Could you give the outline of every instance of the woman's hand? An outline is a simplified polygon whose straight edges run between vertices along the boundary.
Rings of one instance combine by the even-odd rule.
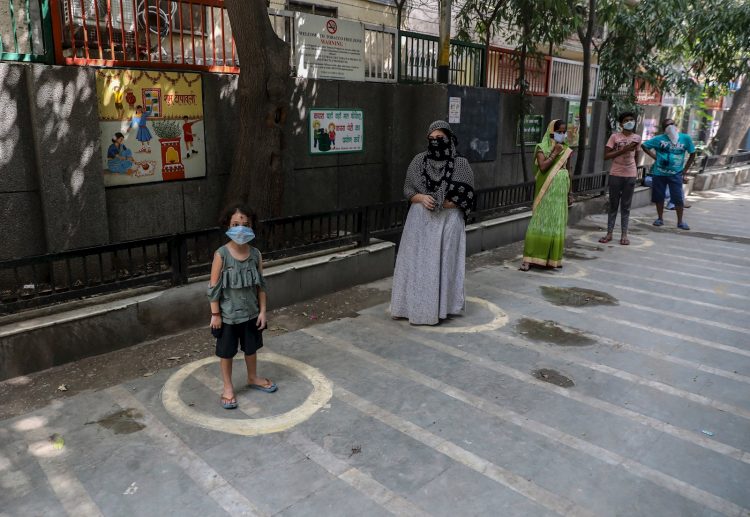
[[[265,311],[261,311],[258,316],[257,319],[257,327],[260,331],[261,330],[265,329],[267,325],[267,319]]]
[[[457,205],[452,202],[448,200],[445,200],[443,203],[443,208],[450,209],[457,208]]]
[[[221,328],[222,324],[222,319],[220,315],[213,315],[211,316],[210,327],[213,329],[217,329]]]
[[[553,148],[551,153],[555,155],[555,157],[559,155],[562,151],[563,150],[563,146],[561,144],[557,143],[556,143]]]
[[[419,197],[419,203],[427,209],[431,211],[435,209],[436,205],[436,201],[432,196],[424,194],[417,194]]]

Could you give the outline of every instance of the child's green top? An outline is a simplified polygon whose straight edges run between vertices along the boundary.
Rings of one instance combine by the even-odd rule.
[[[222,321],[228,324],[238,324],[256,318],[260,312],[257,291],[258,286],[262,291],[267,291],[265,279],[260,271],[260,252],[255,248],[251,246],[249,258],[241,261],[234,258],[225,245],[217,250],[222,259],[222,271],[218,282],[213,286],[209,285],[207,293],[209,301],[220,301]]]

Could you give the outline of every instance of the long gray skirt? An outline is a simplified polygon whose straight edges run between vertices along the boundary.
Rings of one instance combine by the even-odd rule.
[[[463,213],[458,209],[444,209],[439,212],[431,212],[416,202],[410,207],[400,244],[393,279],[391,306],[391,316],[408,318],[411,324],[435,325],[450,314],[458,314],[464,309],[465,301],[464,289],[466,240]]]

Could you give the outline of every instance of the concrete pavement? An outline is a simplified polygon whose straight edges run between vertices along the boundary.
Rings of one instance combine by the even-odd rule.
[[[0,516],[303,515],[499,515],[652,515],[667,516],[750,515],[750,228],[750,187],[699,193],[686,213],[691,232],[676,231],[674,213],[668,211],[665,228],[653,228],[653,208],[638,209],[633,215],[630,246],[598,243],[605,217],[592,215],[570,231],[566,265],[561,271],[517,272],[518,260],[504,260],[518,245],[487,254],[467,276],[467,313],[432,329],[389,319],[386,304],[374,305],[353,317],[269,338],[260,359],[260,372],[280,384],[277,394],[239,389],[240,411],[225,411],[218,406],[218,367],[213,360],[204,360],[56,402],[39,410],[0,423]],[[236,386],[243,386],[240,361],[234,369]],[[370,288],[389,289],[389,281],[370,284]]]

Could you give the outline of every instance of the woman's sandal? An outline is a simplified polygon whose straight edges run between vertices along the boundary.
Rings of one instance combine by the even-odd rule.
[[[519,268],[520,271],[525,271],[523,272],[529,271],[530,267],[530,263],[523,262]]]
[[[611,241],[612,239],[612,237],[608,235],[606,235],[598,240],[599,243],[607,243]]]
[[[630,245],[630,242],[628,238],[624,237],[623,236],[620,240],[620,244],[623,245]]]

